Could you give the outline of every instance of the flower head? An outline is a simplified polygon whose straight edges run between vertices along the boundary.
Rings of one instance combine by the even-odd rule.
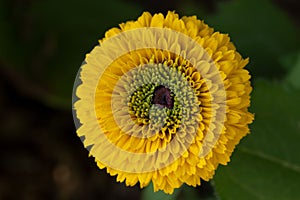
[[[119,28],[113,28],[106,32],[105,36],[86,58],[79,75],[80,81],[75,87],[74,118],[79,120],[77,133],[82,139],[85,146],[90,149],[90,155],[95,157],[97,164],[101,169],[106,168],[107,172],[117,176],[117,181],[121,182],[125,181],[126,185],[133,186],[139,182],[141,188],[147,186],[152,180],[155,191],[162,190],[167,193],[172,193],[174,189],[179,187],[184,183],[193,186],[200,185],[200,178],[207,181],[212,178],[219,164],[226,165],[235,147],[239,142],[249,131],[248,125],[253,121],[253,115],[248,112],[251,90],[249,73],[244,68],[248,61],[237,52],[228,35],[217,32],[195,17],[179,17],[175,12],[169,12],[165,17],[161,14],[152,15],[146,11],[137,21],[131,21],[121,24]]]

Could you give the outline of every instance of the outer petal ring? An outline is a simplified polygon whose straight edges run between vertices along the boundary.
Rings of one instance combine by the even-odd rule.
[[[154,154],[144,153],[135,153],[123,150],[118,147],[109,141],[97,121],[97,115],[95,111],[95,91],[100,80],[105,70],[117,59],[124,54],[142,49],[159,49],[168,51],[183,58],[192,64],[201,75],[212,92],[210,93],[212,101],[212,105],[216,105],[212,110],[212,114],[213,118],[210,123],[202,144],[202,148],[199,154],[199,158],[203,158],[209,154],[217,141],[222,132],[226,114],[226,94],[223,82],[223,78],[213,60],[198,42],[184,34],[167,28],[160,28],[148,27],[146,28],[140,28],[126,31],[118,34],[105,40],[101,45],[96,47],[91,53],[99,55],[98,59],[87,56],[86,61],[89,65],[83,64],[81,74],[93,71],[93,76],[88,79],[81,79],[82,83],[76,89],[76,95],[79,99],[74,99],[74,120],[78,121],[87,121],[90,123],[76,124],[78,135],[83,137],[83,142],[86,147],[90,146],[90,154],[103,164],[116,170],[131,173],[136,173],[151,172],[162,168],[169,165],[185,152],[189,147],[191,143],[185,143],[184,147],[174,157],[163,164],[154,161],[156,158],[163,157],[163,153],[170,150],[167,147],[164,151],[159,151]],[[121,159],[113,160],[109,156],[112,152]],[[78,108],[89,104],[84,112]],[[150,164],[140,165],[134,161],[145,162]],[[124,161],[131,161],[124,165]],[[85,135],[87,131],[91,134]],[[150,159],[154,162],[149,163]],[[193,136],[197,133],[190,134]],[[197,126],[193,128],[197,130]],[[173,145],[172,141],[169,145]]]

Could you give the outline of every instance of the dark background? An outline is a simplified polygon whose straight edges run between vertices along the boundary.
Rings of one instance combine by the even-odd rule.
[[[0,199],[140,199],[140,190],[138,186],[127,188],[124,184],[116,183],[115,178],[106,174],[105,170],[98,170],[93,158],[88,158],[88,153],[77,136],[73,121],[71,100],[73,83],[80,65],[86,54],[97,44],[97,40],[103,37],[105,30],[129,19],[134,20],[145,10],[164,13],[168,10],[177,10],[188,13],[194,12],[194,5],[203,14],[202,16],[218,14],[217,6],[219,1],[215,0],[211,1],[170,1],[158,0],[154,1],[126,0],[111,1],[29,0],[1,0],[0,5],[0,119]],[[300,23],[300,2],[296,0],[274,0],[273,4],[281,8],[297,27]],[[265,73],[253,71],[258,74]]]

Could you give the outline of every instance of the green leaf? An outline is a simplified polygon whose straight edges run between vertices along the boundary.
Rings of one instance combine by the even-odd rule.
[[[204,200],[218,200],[218,199],[215,195],[214,191],[210,183],[205,182],[207,183],[202,182],[201,186],[196,187],[189,186],[184,184],[179,188],[174,190],[174,193],[170,195],[164,193],[163,191],[153,192],[153,185],[151,181],[151,184],[144,189],[143,188],[142,195],[142,200],[195,200],[199,199]]]
[[[147,187],[142,190],[142,195],[141,199],[144,200],[176,200],[177,197],[181,190],[181,188],[175,189],[173,193],[173,194],[170,195],[163,192],[164,191],[153,192],[153,186],[152,181]]]
[[[239,51],[245,57],[250,57],[250,61],[249,68],[253,77],[281,78],[284,74],[287,71],[281,67],[278,58],[290,52],[298,50],[300,45],[299,35],[299,31],[283,11],[277,7],[268,0],[234,0],[220,3],[219,8],[216,14],[207,17],[206,21],[217,30],[223,32],[228,33]]]
[[[290,85],[295,88],[300,89],[300,55],[300,51],[299,53],[290,55],[285,57],[283,63],[286,68],[291,68],[291,69],[288,73],[285,79],[286,82]]]
[[[299,105],[300,99],[300,90],[296,91],[286,90],[285,84],[279,83],[270,83],[262,81],[255,82],[252,98],[252,109],[255,114],[255,120],[251,128],[251,134],[244,139],[235,151],[229,166],[221,166],[218,170],[215,177],[216,189],[222,200],[241,199],[245,200],[249,199],[278,200],[295,200],[300,198],[300,193],[299,189],[300,183],[300,159],[299,152],[300,130],[300,109]]]
[[[200,184],[202,185],[195,188],[187,185],[180,186],[182,187],[182,191],[178,196],[177,200],[200,200],[198,199],[205,200],[217,200],[219,199],[215,196],[215,192],[214,191],[210,191],[213,189],[210,183],[203,184],[205,183],[203,182]]]

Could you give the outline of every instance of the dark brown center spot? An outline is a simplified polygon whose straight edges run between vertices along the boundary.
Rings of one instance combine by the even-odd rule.
[[[153,104],[157,104],[162,106],[165,107],[169,108],[169,109],[173,107],[173,98],[172,98],[170,89],[167,88],[163,86],[159,86],[155,88],[154,93],[153,100]]]

